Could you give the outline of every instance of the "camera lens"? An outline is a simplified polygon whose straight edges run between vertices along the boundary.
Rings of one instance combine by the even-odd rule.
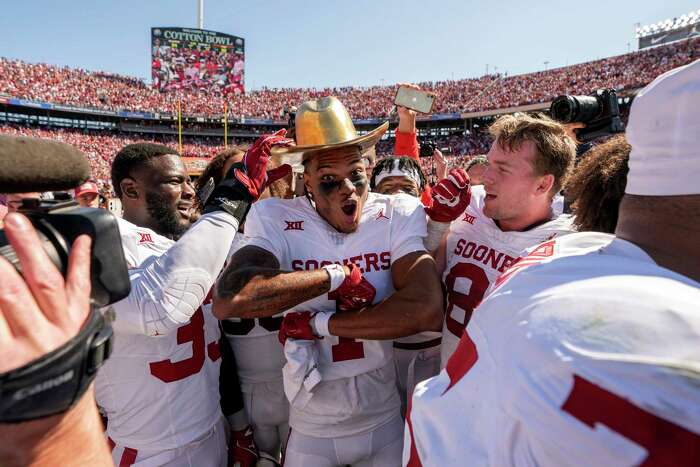
[[[559,96],[553,100],[550,109],[550,111],[552,118],[563,123],[570,123],[575,121],[577,110],[577,104],[574,96],[565,95]]]
[[[583,123],[587,123],[595,119],[602,111],[603,107],[596,97],[588,96],[578,96],[564,95],[554,99],[550,107],[552,118],[563,123],[579,122]]]

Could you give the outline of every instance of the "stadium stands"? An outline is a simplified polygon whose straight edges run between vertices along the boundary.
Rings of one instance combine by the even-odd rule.
[[[137,138],[107,132],[90,130],[56,129],[46,129],[14,125],[2,125],[0,129],[0,133],[13,135],[52,139],[73,145],[85,153],[91,162],[92,174],[102,192],[111,192],[110,173],[111,162],[116,154],[124,145],[142,141],[161,143],[176,149],[178,145],[177,138],[170,136],[162,136],[146,138],[141,137]],[[182,155],[189,156],[211,157],[224,147],[209,143],[205,138],[197,142],[190,140],[183,143]]]
[[[434,114],[471,112],[506,108],[547,101],[559,94],[587,94],[600,87],[612,87],[620,90],[640,88],[664,72],[700,57],[700,39],[696,38],[614,57],[535,73],[513,76],[489,75],[480,78],[424,83],[418,85],[439,95]],[[223,107],[224,96],[186,91],[158,92],[136,78],[0,58],[0,95],[83,108],[174,113],[178,100],[182,99],[183,113],[191,115],[221,115]],[[227,97],[232,114],[237,117],[272,119],[280,119],[288,107],[306,100],[326,95],[337,95],[354,118],[383,118],[391,107],[396,86],[367,88],[352,87],[317,89],[266,89]],[[0,124],[0,132],[55,139],[75,145],[87,154],[93,166],[93,175],[104,191],[110,191],[109,168],[115,153],[126,144],[143,140],[159,142],[177,148],[177,138],[171,134],[157,135],[158,126],[150,126],[154,133],[146,137],[112,131],[83,130]],[[488,135],[481,129],[474,129],[468,134],[454,134],[431,139],[440,148],[448,148],[448,159],[451,166],[461,166],[473,155],[486,153],[490,142]],[[223,149],[220,138],[198,136],[184,138],[183,155],[208,157]],[[378,144],[376,153],[380,156],[392,153],[393,141],[385,140]],[[253,138],[255,131],[267,131],[260,128],[247,126],[246,130]],[[431,158],[421,161],[429,174],[431,166]]]
[[[700,39],[696,38],[599,60],[535,73],[507,77],[499,75],[490,75],[475,79],[419,83],[423,87],[440,95],[434,113],[468,112],[509,107],[546,101],[560,94],[584,94],[598,88],[632,89],[641,87],[663,72],[691,61],[699,56]],[[224,96],[192,91],[177,91],[161,93],[137,79],[123,76],[0,58],[0,93],[14,97],[88,108],[173,113],[179,99],[183,106],[183,113],[194,115],[219,115],[223,113]],[[286,108],[306,100],[326,95],[335,95],[343,101],[354,118],[384,117],[389,110],[396,88],[395,86],[361,88],[355,87],[317,89],[264,89],[228,98],[232,114],[238,117],[255,118],[280,118]]]

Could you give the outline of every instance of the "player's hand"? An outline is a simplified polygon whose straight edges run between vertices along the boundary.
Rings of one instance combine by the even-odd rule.
[[[448,162],[446,157],[442,153],[441,151],[436,148],[433,152],[433,159],[435,162],[435,168],[437,179],[441,180],[447,177]]]
[[[294,141],[285,137],[287,129],[283,129],[271,135],[264,135],[257,139],[250,149],[246,152],[242,162],[242,167],[232,167],[234,177],[247,188],[253,200],[257,200],[261,194],[269,184],[288,175],[291,171],[291,165],[285,164],[267,172],[267,166],[271,153],[272,148],[278,146],[286,147],[292,145]]]
[[[287,339],[290,338],[304,340],[311,340],[322,338],[316,335],[315,335],[311,326],[310,322],[314,315],[306,310],[302,312],[292,312],[285,315],[282,324],[278,333],[278,338],[281,344],[284,345]]]
[[[416,130],[416,118],[417,112],[411,109],[398,105],[396,106],[399,119],[399,123],[397,129],[397,131],[404,133],[414,133]],[[398,83],[399,88],[402,86],[411,88],[417,90],[421,90],[417,85],[406,83]]]
[[[328,299],[336,301],[336,307],[339,312],[358,310],[368,306],[373,303],[376,293],[375,287],[363,277],[362,273],[359,267],[352,263],[348,264],[349,272],[342,284],[335,291],[328,293]]]
[[[432,189],[432,201],[431,206],[425,210],[432,221],[446,223],[451,222],[458,218],[466,209],[470,203],[471,195],[471,189],[468,175],[462,168],[455,168],[450,171],[447,177],[436,184]]]
[[[230,437],[228,455],[228,467],[255,467],[259,458],[259,453],[253,437],[253,428],[249,426],[244,429],[239,431],[232,431]]]
[[[0,374],[18,368],[58,348],[76,335],[83,325],[90,311],[90,293],[91,289],[90,266],[91,239],[87,236],[79,236],[72,245],[68,265],[68,271],[65,279],[46,254],[34,228],[24,215],[12,212],[4,219],[4,227],[8,240],[15,250],[23,271],[22,277],[7,260],[0,258],[0,353]]]

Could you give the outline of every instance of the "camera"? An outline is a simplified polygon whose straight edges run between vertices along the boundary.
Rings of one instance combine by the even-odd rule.
[[[78,207],[75,201],[66,201],[31,199],[24,199],[18,211],[29,218],[37,232],[45,250],[52,261],[65,277],[67,270],[70,246],[79,235],[88,234],[92,239],[91,276],[92,285],[91,298],[93,306],[103,307],[127,297],[130,292],[130,282],[121,244],[121,239],[116,218],[110,212],[100,209]],[[13,248],[9,244],[4,231],[0,228],[0,255],[6,259],[21,273],[21,266]]]
[[[420,142],[420,148],[419,155],[421,158],[428,157],[432,157],[434,151],[437,147],[437,145],[432,141],[427,140],[429,141]]]
[[[562,123],[584,123],[587,127],[575,130],[578,139],[583,142],[591,141],[601,136],[624,132],[624,125],[620,117],[617,94],[614,89],[599,89],[589,96],[562,95],[555,98],[550,107],[550,113],[552,118]]]

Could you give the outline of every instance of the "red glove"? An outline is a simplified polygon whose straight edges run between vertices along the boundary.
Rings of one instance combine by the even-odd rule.
[[[314,315],[307,311],[302,312],[293,312],[286,314],[284,318],[278,334],[278,339],[283,346],[288,338],[308,340],[319,339],[322,338],[315,335],[311,327],[310,322]]]
[[[376,290],[372,284],[363,277],[360,268],[351,262],[349,265],[350,273],[336,290],[328,294],[329,300],[335,300],[337,312],[358,310],[372,304],[376,294]]]
[[[232,431],[229,442],[228,457],[228,467],[255,467],[259,457],[258,450],[253,438],[253,428],[249,426],[244,429],[239,431]]]
[[[256,200],[269,184],[288,175],[291,171],[291,166],[287,164],[282,165],[269,171],[266,170],[272,148],[276,146],[290,146],[294,141],[285,137],[287,129],[283,129],[272,135],[264,135],[257,139],[250,149],[246,152],[242,162],[244,169],[236,168],[234,173],[236,178],[247,188],[251,196]]]
[[[464,212],[470,203],[471,195],[471,191],[469,177],[464,169],[458,168],[451,169],[447,177],[436,184],[432,189],[432,204],[426,211],[431,220],[445,223],[454,221]]]

